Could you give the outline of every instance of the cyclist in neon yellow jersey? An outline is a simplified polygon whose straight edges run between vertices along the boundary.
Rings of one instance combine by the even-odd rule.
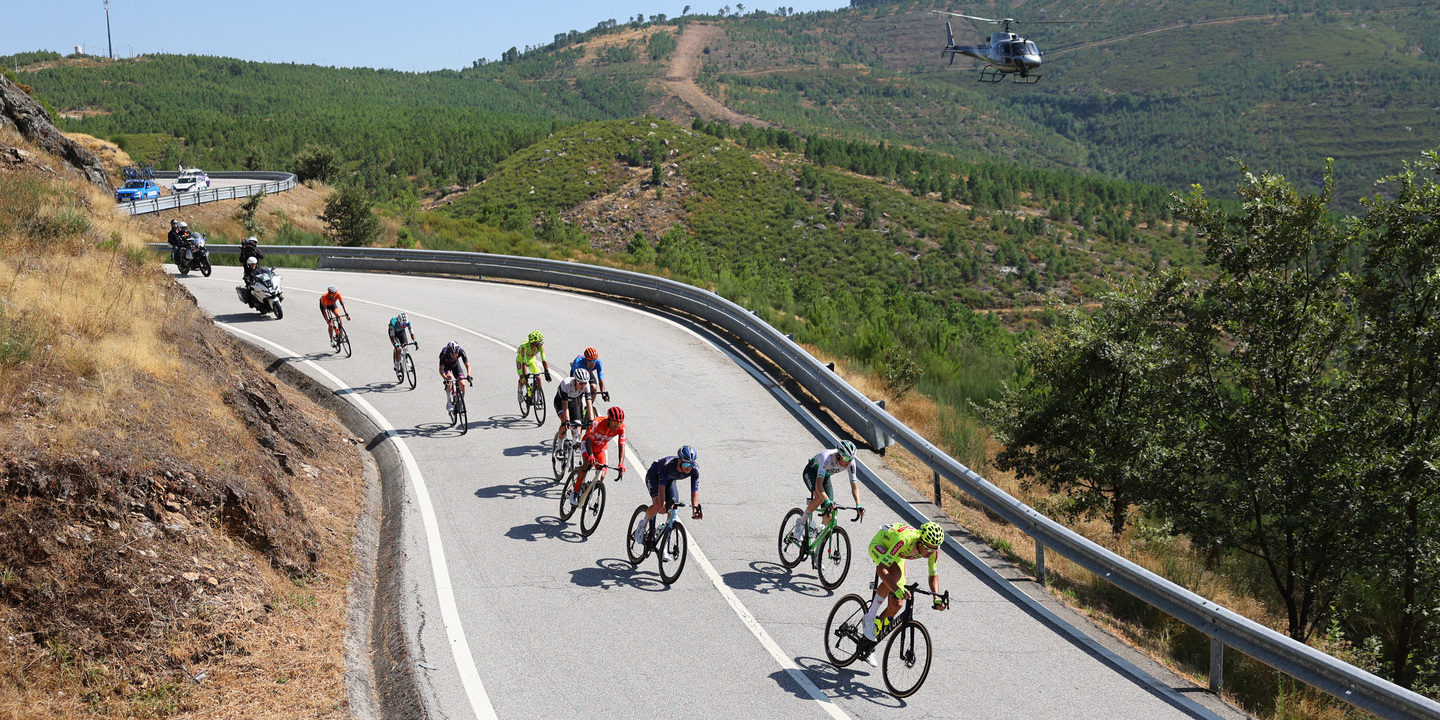
[[[530,331],[526,342],[519,346],[516,357],[516,364],[518,377],[518,385],[523,387],[526,374],[541,374],[542,365],[546,381],[552,380],[543,346],[544,342],[543,334],[538,331]]]
[[[879,631],[899,610],[902,601],[908,593],[905,589],[906,584],[905,561],[924,557],[928,559],[929,588],[935,594],[934,609],[945,610],[949,605],[940,599],[937,567],[938,549],[944,543],[945,533],[939,524],[933,521],[924,523],[917,529],[903,523],[893,523],[883,526],[869,543],[869,555],[876,564],[879,581],[876,593],[862,623],[862,631],[867,639],[874,641]],[[888,597],[888,604],[882,616],[879,608]]]

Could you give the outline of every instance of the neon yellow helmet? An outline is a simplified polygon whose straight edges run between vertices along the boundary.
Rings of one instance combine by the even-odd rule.
[[[528,336],[528,342],[532,344],[543,344],[544,340],[543,334],[539,330],[535,331],[531,331]]]
[[[921,541],[933,547],[938,547],[944,544],[945,534],[943,528],[936,522],[932,521],[922,524],[919,529],[921,534]]]

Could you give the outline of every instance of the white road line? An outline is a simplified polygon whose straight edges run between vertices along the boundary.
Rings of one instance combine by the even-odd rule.
[[[273,347],[285,357],[298,359],[337,386],[336,395],[344,395],[371,418],[386,434],[387,439],[395,444],[405,466],[422,517],[443,622],[464,690],[477,720],[494,720],[497,716],[480,678],[461,624],[435,513],[425,484],[417,464],[407,445],[384,416],[366,400],[353,392],[351,387],[313,361],[301,359],[301,355],[272,341],[216,320],[216,325],[232,333],[244,336]]]
[[[692,536],[689,547],[696,560],[716,589],[747,628],[787,674],[829,715],[837,720],[849,720],[849,716],[835,704],[773,639],[743,603],[727,585]],[[619,304],[558,291],[533,288],[541,291],[575,297],[629,310],[666,323],[710,345],[709,341],[701,335],[673,320]],[[516,349],[496,339],[453,323],[420,313],[406,310],[408,314],[441,323],[488,340],[511,350]],[[400,311],[398,307],[361,299],[357,297],[356,301]],[[638,462],[637,469],[647,465],[632,448],[630,455]],[[305,292],[319,294],[318,291],[295,288]],[[334,382],[340,382],[327,372]]]

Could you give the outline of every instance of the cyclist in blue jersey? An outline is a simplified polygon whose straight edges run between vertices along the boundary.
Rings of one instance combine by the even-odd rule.
[[[388,324],[387,331],[394,350],[393,355],[394,366],[397,373],[401,372],[400,363],[402,346],[413,343],[418,351],[418,340],[411,325],[407,314],[403,312],[391,319]]]
[[[588,371],[591,377],[592,395],[595,388],[599,391],[604,401],[609,402],[610,396],[605,386],[602,364],[598,356],[598,350],[592,347],[587,347],[582,354],[573,360],[571,365],[572,377],[576,370],[583,368]]]
[[[636,544],[642,543],[645,529],[656,515],[666,511],[669,503],[674,502],[678,494],[676,484],[679,479],[688,477],[691,482],[691,495],[692,519],[703,519],[703,514],[698,498],[699,473],[697,463],[697,453],[693,447],[687,445],[680,448],[675,455],[663,458],[652,463],[646,474],[646,486],[652,500],[651,506],[646,510],[646,521],[639,523],[634,534]]]

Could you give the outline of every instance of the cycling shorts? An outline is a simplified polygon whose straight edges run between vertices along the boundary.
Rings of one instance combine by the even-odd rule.
[[[802,476],[807,490],[813,496],[818,476],[818,466],[812,457],[804,469]],[[832,476],[824,478],[824,490],[828,498],[833,501],[835,498]]]
[[[542,374],[541,359],[537,356],[531,358],[526,361],[524,366],[521,371],[523,375],[525,373],[538,375]]]
[[[663,485],[666,489],[666,501],[672,503],[677,501],[677,488],[676,479],[672,478],[665,481],[660,480],[660,473],[651,471],[646,474],[646,486],[649,496],[653,500],[658,496],[659,488]]]
[[[441,364],[441,374],[450,373],[455,377],[458,378],[465,374],[465,367],[463,362],[458,357],[456,359],[447,364]]]
[[[404,328],[398,330],[392,326],[387,326],[388,334],[393,346],[397,348],[408,343],[408,330]]]
[[[557,389],[553,401],[553,407],[557,416],[564,412],[568,409],[568,416],[570,420],[579,420],[581,417],[581,397],[570,398],[561,391]]]

